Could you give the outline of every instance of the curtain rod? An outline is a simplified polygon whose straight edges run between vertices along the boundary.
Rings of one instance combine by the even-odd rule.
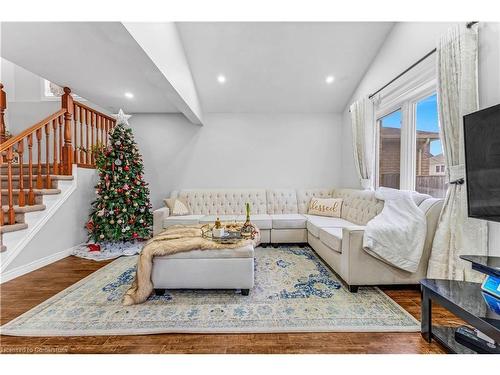
[[[436,48],[435,48],[429,52],[424,56],[405,70],[390,81],[386,84],[370,95],[369,94],[368,98],[371,99],[377,94],[405,74],[430,56],[436,52]],[[478,21],[474,21],[466,23],[466,28],[471,28],[473,25],[478,23]]]

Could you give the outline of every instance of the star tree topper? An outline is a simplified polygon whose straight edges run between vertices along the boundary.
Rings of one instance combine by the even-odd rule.
[[[128,119],[132,116],[130,115],[126,115],[121,108],[118,113],[119,114],[113,114],[112,116],[116,119],[116,123],[118,124],[122,124],[129,125],[128,123]]]

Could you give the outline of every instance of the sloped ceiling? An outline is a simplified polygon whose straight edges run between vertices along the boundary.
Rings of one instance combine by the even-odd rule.
[[[182,112],[194,122],[190,116],[190,98],[182,97],[169,76],[171,72],[179,70],[179,65],[173,67],[165,58],[176,43],[166,37],[164,46],[154,30],[175,29],[178,34],[177,50],[185,54],[184,64],[191,80],[191,92],[196,94],[196,105],[200,112],[273,112],[278,113],[341,112],[392,27],[394,23],[346,22],[316,23],[302,22],[228,22],[180,22],[173,27],[164,27],[160,24],[142,29],[140,39],[132,28],[119,22],[57,22],[35,23],[2,23],[2,57],[60,85],[72,87],[77,94],[103,107],[115,110],[122,108],[128,112],[160,112],[165,113]],[[331,74],[335,78],[333,84],[327,84],[324,79]],[[216,79],[222,73],[227,81],[221,85]],[[124,97],[124,92],[133,92],[133,101]]]
[[[327,23],[293,22],[248,22],[177,23],[204,112],[339,112],[343,110],[348,100],[394,24],[385,22],[331,22]],[[226,78],[225,85],[218,84],[216,77],[222,73]],[[335,81],[329,85],[324,82],[327,75],[334,75]]]

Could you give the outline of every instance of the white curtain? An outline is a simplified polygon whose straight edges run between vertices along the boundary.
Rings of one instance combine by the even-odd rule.
[[[437,49],[437,79],[438,107],[441,135],[448,174],[448,178],[450,182],[465,178],[463,127],[463,116],[478,109],[478,78],[477,73],[478,39],[477,26],[469,29],[464,26],[458,26],[453,28],[439,41]],[[466,188],[465,184],[449,184],[434,240],[428,268],[428,277],[472,281],[480,281],[481,277],[479,273],[471,270],[470,263],[459,259],[459,255],[468,254],[487,255],[487,226],[486,222],[468,218],[467,213]]]
[[[366,190],[372,188],[372,166],[374,151],[373,153],[371,139],[373,124],[373,103],[368,98],[364,98],[354,102],[350,107],[352,130],[352,136],[353,150],[356,170],[362,187]]]

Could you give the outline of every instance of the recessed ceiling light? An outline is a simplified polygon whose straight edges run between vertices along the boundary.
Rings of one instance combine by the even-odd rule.
[[[132,99],[134,96],[131,92],[125,92],[125,94],[124,94],[126,98]]]
[[[329,84],[333,83],[335,79],[334,76],[330,75],[326,77],[325,81],[328,85]]]
[[[223,75],[221,74],[217,76],[217,80],[220,84],[224,84],[226,81],[226,77]]]

